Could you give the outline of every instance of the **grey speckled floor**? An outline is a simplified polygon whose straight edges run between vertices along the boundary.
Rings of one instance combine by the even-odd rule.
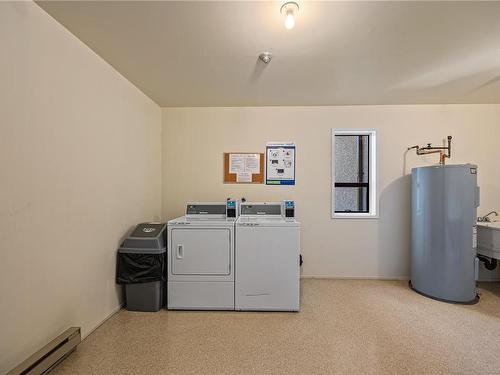
[[[89,336],[70,357],[50,374],[311,374],[500,374],[500,284],[480,284],[481,300],[478,305],[468,306],[447,304],[428,299],[409,290],[405,281],[319,280],[307,279],[302,281],[302,309],[300,313],[185,312],[132,313],[122,310]]]

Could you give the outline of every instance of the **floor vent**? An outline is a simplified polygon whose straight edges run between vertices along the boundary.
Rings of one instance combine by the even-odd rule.
[[[57,337],[38,351],[32,355],[11,371],[6,374],[9,375],[33,375],[46,373],[63,360],[76,349],[77,345],[81,342],[81,331],[79,327],[71,327]]]

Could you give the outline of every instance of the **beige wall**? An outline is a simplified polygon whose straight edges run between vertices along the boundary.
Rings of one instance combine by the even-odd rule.
[[[185,202],[191,200],[223,200],[229,196],[238,198],[243,196],[252,201],[296,199],[298,219],[302,222],[302,252],[304,259],[303,275],[314,276],[375,278],[406,278],[409,274],[409,171],[416,165],[436,162],[436,157],[419,158],[413,153],[404,156],[407,146],[432,142],[438,143],[448,135],[454,136],[452,163],[470,162],[479,164],[479,183],[482,189],[482,202],[479,213],[495,208],[500,209],[500,171],[497,154],[500,144],[500,105],[437,105],[429,106],[287,107],[233,108],[163,108],[163,215],[166,220],[182,215]],[[373,128],[378,131],[379,153],[380,219],[330,219],[330,186],[331,128]],[[223,152],[264,152],[266,141],[295,141],[297,145],[297,185],[292,187],[223,184]]]
[[[159,218],[161,207],[160,187],[161,161],[161,109],[36,5],[32,3],[5,3],[0,3],[0,285],[0,374],[8,370],[69,326],[81,326],[85,335],[119,307],[119,294],[114,282],[116,249],[123,234],[137,222]]]

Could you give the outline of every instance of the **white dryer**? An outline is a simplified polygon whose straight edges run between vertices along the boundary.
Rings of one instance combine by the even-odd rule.
[[[187,203],[186,215],[168,222],[167,267],[168,271],[167,282],[167,309],[216,310],[234,310],[234,228],[237,217],[237,201],[214,203]]]
[[[235,310],[293,311],[299,311],[300,275],[300,223],[294,219],[294,201],[288,201],[284,202],[242,203],[240,207],[240,216],[236,224],[236,235],[235,264],[236,268],[235,291]]]

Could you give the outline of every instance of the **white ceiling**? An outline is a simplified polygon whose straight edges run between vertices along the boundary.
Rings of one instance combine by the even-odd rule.
[[[232,106],[433,103],[500,103],[500,2],[333,2],[299,1],[300,9],[294,30],[285,30],[280,10],[281,1],[162,2],[74,1],[37,1],[38,4],[161,106]],[[256,58],[262,51],[271,51],[274,59],[266,66]]]

